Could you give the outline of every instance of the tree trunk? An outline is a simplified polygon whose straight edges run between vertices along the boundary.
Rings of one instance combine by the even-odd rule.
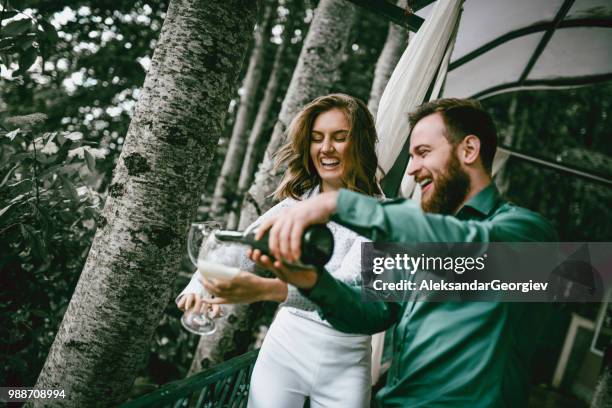
[[[267,84],[263,99],[261,103],[252,129],[248,140],[248,144],[240,174],[237,191],[237,203],[240,201],[252,183],[255,171],[260,158],[260,151],[259,146],[263,143],[264,132],[269,128],[268,124],[271,120],[272,109],[280,86],[282,66],[285,62],[284,58],[293,32],[293,18],[289,18],[285,25],[283,33],[282,42],[277,48],[272,69]],[[239,205],[234,205],[228,216],[227,228],[232,230],[237,228],[240,213],[240,209]]]
[[[608,345],[604,352],[603,364],[600,373],[596,387],[594,391],[590,405],[590,408],[608,408],[612,407],[612,346]],[[608,307],[605,314],[608,314]]]
[[[306,38],[294,73],[282,105],[280,114],[266,151],[264,160],[255,178],[255,182],[243,203],[239,228],[243,229],[256,219],[258,215],[272,206],[273,202],[269,196],[279,183],[283,170],[274,171],[272,155],[285,141],[285,127],[301,107],[316,97],[329,93],[335,81],[342,57],[349,44],[349,37],[351,26],[355,20],[356,11],[353,5],[342,0],[321,0],[317,9]],[[194,363],[190,372],[196,372],[198,367],[205,367],[220,362],[228,356],[239,354],[247,350],[244,341],[239,341],[241,332],[254,333],[252,316],[257,314],[250,312],[260,305],[223,305],[227,307],[226,315],[231,315],[217,326],[217,332],[212,336],[203,336],[198,346]]]
[[[211,205],[211,218],[216,219],[226,213],[228,207],[235,199],[235,188],[245,153],[248,130],[252,124],[254,109],[256,105],[255,97],[260,85],[264,64],[265,50],[269,42],[272,11],[276,11],[270,1],[266,1],[264,15],[254,34],[254,45],[243,84],[243,90],[228,147],[221,171],[216,184]]]
[[[271,194],[279,184],[285,169],[274,169],[273,155],[286,141],[285,131],[290,121],[303,106],[315,98],[329,93],[337,80],[338,70],[348,46],[351,27],[356,19],[356,10],[353,5],[343,0],[321,0],[318,7],[304,44],[270,141],[267,147],[262,164],[242,206],[239,228],[244,228],[274,204]]]
[[[376,64],[373,82],[368,102],[368,107],[374,117],[376,116],[380,100],[391,75],[408,44],[409,30],[408,30],[393,23],[389,23],[389,31],[382,51]],[[397,5],[402,8],[406,7],[406,0],[398,0]]]
[[[117,164],[98,228],[83,271],[36,385],[40,389],[64,389],[67,399],[53,401],[54,405],[76,407],[115,406],[124,400],[138,371],[144,363],[152,336],[168,302],[183,252],[186,227],[198,204],[200,190],[207,175],[224,120],[255,20],[256,2],[240,0],[172,0],[170,4],[150,68]],[[44,407],[48,403],[41,399],[28,405]]]

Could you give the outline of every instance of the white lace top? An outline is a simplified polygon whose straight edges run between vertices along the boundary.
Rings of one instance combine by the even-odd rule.
[[[328,222],[327,225],[330,229],[334,237],[334,250],[331,259],[325,266],[326,270],[335,278],[350,285],[359,285],[361,281],[361,243],[367,241],[367,239],[344,227],[334,222]],[[318,313],[318,306],[302,295],[297,288],[292,285],[288,285],[288,293],[287,298],[280,306],[285,308],[293,314],[328,325],[330,324],[322,319]],[[231,266],[237,266],[242,270],[253,271],[255,267],[254,263],[247,257],[245,247],[241,245],[224,245],[215,257],[218,262]],[[249,228],[278,213],[282,210],[291,206],[298,201],[288,197],[273,207],[257,219]],[[188,293],[198,293],[202,296],[208,296],[206,290],[199,282],[197,270],[192,277],[189,283],[176,299],[177,304],[181,296]],[[318,193],[318,187],[302,195],[302,200]]]

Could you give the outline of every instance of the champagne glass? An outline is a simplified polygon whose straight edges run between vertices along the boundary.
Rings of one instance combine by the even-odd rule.
[[[214,232],[220,230],[221,226],[219,222],[213,221],[198,223],[192,223],[189,230],[187,241],[188,254],[191,261],[201,274],[205,276],[205,268],[206,264],[212,265],[216,265],[214,262],[215,252],[218,252],[222,243],[215,238]],[[216,325],[213,319],[210,318],[207,313],[203,313],[198,310],[186,310],[180,321],[184,328],[192,333],[200,335],[212,335],[216,330]]]

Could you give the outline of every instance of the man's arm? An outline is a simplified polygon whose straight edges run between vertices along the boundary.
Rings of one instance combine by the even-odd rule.
[[[373,198],[342,189],[337,195],[318,196],[318,201],[308,200],[295,207],[292,212],[270,223],[279,231],[277,242],[288,242],[291,235],[300,236],[305,226],[324,221],[332,214],[333,220],[376,242],[529,242],[556,242],[556,234],[550,224],[537,214],[518,207],[512,208],[490,221],[464,221],[452,216],[423,213],[417,203],[406,200],[398,200],[382,203]],[[399,313],[399,304],[362,302],[359,291],[335,280],[326,271],[317,276],[314,271],[288,271],[279,261],[275,261],[273,270],[282,279],[301,288],[306,296],[321,307],[324,317],[338,329],[344,331],[373,333],[384,329],[394,322]],[[273,252],[277,258],[285,254],[295,257],[300,254],[295,251],[290,252],[286,246],[282,250],[277,246]]]
[[[321,308],[320,315],[327,320],[337,329],[344,332],[353,333],[373,334],[384,330],[392,325],[398,317],[400,308],[399,304],[376,302],[362,302],[360,288],[350,286],[333,278],[325,269],[318,271],[310,268],[302,269],[291,268],[277,260],[273,260],[256,249],[248,252],[251,259],[263,267],[273,272],[283,280],[290,283],[299,288],[301,293]]]
[[[400,314],[400,305],[396,303],[372,302],[364,302],[361,298],[361,291],[359,287],[350,286],[333,278],[327,271],[321,270],[315,286],[311,289],[299,289],[303,294],[321,308],[321,316],[326,320],[331,323],[333,327],[343,332],[352,333],[375,334],[388,328],[396,322]]]
[[[275,258],[293,262],[300,258],[301,237],[306,227],[313,224],[326,222],[331,219],[376,242],[530,242],[557,242],[557,235],[550,223],[539,215],[519,207],[515,207],[497,217],[492,221],[472,221],[460,220],[453,216],[423,213],[418,204],[409,200],[397,200],[381,202],[374,198],[343,189],[339,192],[325,193],[297,204],[282,214],[263,223],[258,232],[258,239],[269,229],[269,247]]]
[[[550,223],[538,214],[519,207],[515,207],[489,221],[467,221],[451,216],[424,213],[416,202],[408,200],[396,200],[382,203],[375,199],[347,190],[341,190],[332,219],[352,230],[377,242],[498,242],[548,242],[557,240],[556,234]]]

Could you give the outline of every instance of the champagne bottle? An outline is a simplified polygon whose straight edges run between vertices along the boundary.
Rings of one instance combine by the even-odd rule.
[[[301,255],[299,264],[302,266],[309,265],[320,267],[324,266],[332,257],[334,246],[334,239],[332,233],[326,225],[322,224],[318,224],[310,226],[304,231],[301,242]],[[244,232],[223,230],[215,232],[215,236],[219,241],[246,244],[254,249],[258,249],[265,254],[271,257],[268,246],[269,232],[268,230],[260,240],[255,240],[255,232]]]

